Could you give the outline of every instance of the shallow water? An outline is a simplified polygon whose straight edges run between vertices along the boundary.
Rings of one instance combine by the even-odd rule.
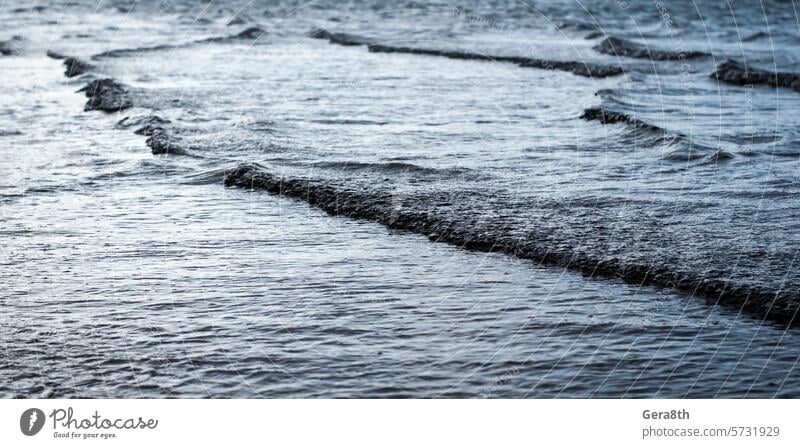
[[[380,204],[399,216],[415,215],[487,237],[593,262],[608,260],[793,297],[799,284],[794,265],[797,252],[800,94],[788,88],[730,86],[708,76],[726,58],[743,59],[765,69],[800,73],[793,11],[674,7],[669,27],[653,5],[619,8],[614,1],[586,11],[572,1],[537,10],[518,4],[491,10],[464,4],[311,3],[305,6],[257,1],[224,7],[178,3],[51,3],[38,9],[4,4],[2,40],[21,34],[19,54],[0,57],[0,217],[2,221],[0,394],[9,397],[355,397],[715,397],[798,397],[797,367],[799,330],[741,306],[698,291],[580,275],[572,264],[467,251],[365,220],[329,215],[301,200],[223,186],[223,176],[242,162],[257,162],[266,174],[311,180],[308,194],[332,191]],[[425,55],[369,52],[364,46],[341,46],[307,36],[316,27],[345,32],[391,45],[622,65],[624,75],[599,79],[501,62],[460,60]],[[592,50],[603,37],[585,38],[598,26],[603,32],[668,50],[685,47],[714,54],[686,64],[617,57]],[[111,77],[127,85],[135,108],[113,113],[82,111],[86,98],[74,92],[93,78]],[[165,132],[190,155],[152,155],[145,139],[117,122],[152,114],[170,120]],[[657,127],[657,131],[581,119],[584,109],[599,105]],[[44,56],[49,49],[94,63],[93,72],[67,80],[61,62]],[[224,38],[251,26],[265,30],[258,38]],[[768,35],[748,40],[768,24]]]

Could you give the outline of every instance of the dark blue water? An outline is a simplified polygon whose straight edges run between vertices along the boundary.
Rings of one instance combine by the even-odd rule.
[[[795,372],[800,336],[792,323],[800,295],[797,273],[800,86],[758,81],[757,72],[800,73],[798,16],[792,5],[777,3],[615,2],[482,3],[276,2],[6,2],[0,6],[0,39],[8,50],[0,59],[0,231],[3,241],[0,262],[0,394],[7,397],[389,397],[797,397],[800,385]],[[114,78],[131,106],[119,111],[84,110],[85,95],[74,92],[93,79]],[[710,77],[728,59],[746,66],[748,79],[738,83]],[[67,79],[62,61],[45,56],[48,51],[79,58],[90,66],[84,74]],[[311,38],[317,29],[346,34],[348,40]],[[152,115],[162,119],[143,135],[133,133]],[[257,163],[241,178],[231,178],[237,165]],[[602,46],[608,36],[623,40],[607,52]],[[585,113],[600,108],[599,120]]]

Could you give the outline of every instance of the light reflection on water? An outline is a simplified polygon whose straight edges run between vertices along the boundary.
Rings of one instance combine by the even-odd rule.
[[[566,73],[403,55],[377,55],[299,37],[315,22],[302,16],[275,32],[263,46],[207,45],[106,60],[101,71],[141,89],[136,99],[174,122],[202,158],[154,157],[139,136],[113,126],[122,116],[148,112],[140,109],[112,115],[81,111],[84,98],[73,93],[84,81],[64,79],[59,62],[44,58],[46,44],[31,35],[24,55],[0,59],[3,79],[0,130],[20,132],[0,136],[3,252],[0,394],[8,397],[275,396],[474,396],[507,397],[797,396],[797,332],[669,291],[593,279],[496,254],[471,253],[369,223],[328,216],[301,203],[256,192],[223,189],[219,178],[197,182],[207,172],[255,159],[275,168],[334,179],[347,185],[390,183],[402,190],[482,188],[521,198],[542,196],[567,203],[559,229],[592,241],[586,215],[567,208],[587,196],[611,205],[591,209],[590,218],[641,229],[643,258],[673,257],[687,267],[727,264],[726,254],[755,250],[789,253],[796,240],[795,159],[771,154],[791,147],[797,114],[792,91],[778,92],[780,108],[766,94],[748,98],[754,111],[741,134],[713,125],[714,110],[733,116],[746,91],[704,82],[706,67],[696,69],[700,104],[687,112],[682,96],[662,92],[656,109],[647,83],[671,83],[670,78],[583,80]],[[602,126],[577,119],[583,108],[603,101],[630,108],[628,100],[639,100],[636,111],[654,123],[687,131],[681,117],[701,117],[691,135],[704,144],[723,133],[732,152],[753,132],[778,127],[779,145],[764,138],[748,140],[756,156],[739,153],[728,164],[689,165],[663,161],[674,147],[633,145],[624,126]],[[153,21],[104,10],[97,15],[68,15],[55,25],[42,17],[6,11],[22,23],[69,32],[84,20],[96,24],[96,36],[65,38],[64,49],[89,54],[108,49],[158,44],[174,34],[169,13]],[[783,264],[749,265],[744,260],[742,277],[795,279]],[[441,179],[392,169],[394,161],[451,173]],[[179,32],[181,42],[219,33],[202,22]],[[342,28],[367,26],[373,19],[344,22]],[[418,26],[401,14],[385,22]]]

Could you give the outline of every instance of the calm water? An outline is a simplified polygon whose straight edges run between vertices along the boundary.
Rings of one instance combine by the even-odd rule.
[[[799,244],[800,93],[788,87],[726,85],[708,77],[723,60],[734,59],[765,70],[800,73],[799,32],[795,10],[781,3],[735,7],[699,2],[582,4],[571,0],[532,7],[523,3],[248,2],[216,3],[174,2],[0,2],[0,42],[20,35],[0,61],[0,397],[799,397],[799,329],[724,299],[737,288],[797,298],[800,282],[795,267]],[[389,46],[620,66],[624,74],[602,78],[500,62],[369,51],[365,45],[344,46],[308,36],[319,27]],[[380,220],[331,215],[307,203],[330,193],[350,199],[346,206],[429,222],[454,234],[472,233],[493,245],[519,244],[522,258],[469,250],[430,241],[450,237],[393,230]],[[612,262],[726,285],[718,294],[576,273],[575,262],[527,259],[526,250],[594,264]],[[263,175],[308,182],[308,196],[285,198],[257,188],[224,188],[223,177],[241,163],[257,163]],[[119,112],[83,111],[86,98],[75,90],[100,77],[123,83],[134,106]],[[699,51],[709,55],[684,61],[660,61],[605,54],[593,48],[610,35],[668,52]],[[166,121],[155,135],[184,154],[152,154],[146,137],[127,123],[154,115]],[[87,74],[66,79],[62,61],[45,56],[47,50],[78,57],[94,66]],[[627,124],[581,119],[584,109],[598,106],[631,118]]]

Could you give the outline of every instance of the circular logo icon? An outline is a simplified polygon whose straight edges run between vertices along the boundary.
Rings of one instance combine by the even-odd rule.
[[[22,413],[20,420],[20,428],[23,434],[27,436],[32,436],[38,433],[43,428],[45,421],[45,415],[43,411],[37,408],[30,408]]]

